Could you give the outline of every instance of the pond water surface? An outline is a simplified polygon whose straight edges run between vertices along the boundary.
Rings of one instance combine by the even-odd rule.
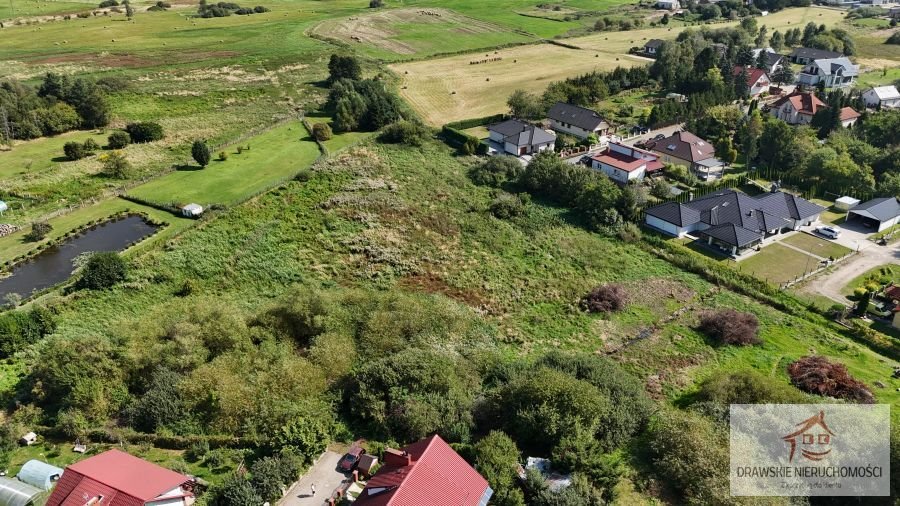
[[[7,296],[14,293],[26,298],[36,291],[40,291],[65,281],[72,275],[74,258],[85,252],[122,251],[130,244],[153,234],[157,228],[140,216],[133,215],[116,221],[110,221],[86,231],[59,244],[48,248],[29,261],[14,268],[10,276],[0,279],[0,304],[4,303]]]

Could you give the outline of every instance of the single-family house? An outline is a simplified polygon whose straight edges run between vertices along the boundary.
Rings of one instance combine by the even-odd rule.
[[[354,504],[358,506],[425,505],[486,506],[493,493],[487,481],[443,440],[436,434],[399,450],[389,449],[384,452],[382,466],[368,481],[364,489],[359,493]]]
[[[648,226],[677,237],[695,233],[703,241],[718,248],[735,257],[747,249],[760,245],[768,238],[788,230],[796,230],[803,226],[816,222],[824,208],[793,194],[775,191],[752,197],[736,190],[726,189],[683,203],[669,202],[646,209],[645,222]]]
[[[889,11],[888,16],[893,19],[900,19],[900,7],[891,7]]]
[[[771,48],[759,48],[753,50],[754,61],[757,61],[761,52],[765,52],[766,58],[766,65],[764,69],[767,74],[773,74],[785,61],[785,56],[776,52]]]
[[[193,491],[194,480],[182,474],[170,470],[118,450],[113,449],[68,466],[47,501],[46,506],[94,505],[119,506],[190,506],[196,501]]]
[[[900,107],[900,93],[894,85],[875,87],[866,91],[862,95],[867,107],[884,109]]]
[[[664,41],[660,39],[650,39],[645,43],[643,52],[646,56],[655,57],[659,49]]]
[[[657,0],[656,7],[659,9],[663,9],[673,11],[680,9],[681,5],[679,0]]]
[[[668,137],[657,141],[648,142],[647,149],[659,155],[660,159],[663,163],[670,163],[687,167],[691,170],[700,178],[704,180],[718,179],[722,176],[726,167],[726,163],[716,158],[714,146],[690,132],[686,131],[678,131]]]
[[[771,82],[765,70],[757,68],[746,68],[746,80],[749,91],[750,97],[756,97],[765,92],[767,92],[771,84]],[[745,67],[737,65],[733,69],[733,74],[736,79],[745,73]]]
[[[617,142],[610,142],[607,149],[594,156],[591,160],[591,168],[601,171],[615,181],[622,184],[632,181],[639,181],[649,174],[663,170],[663,165],[654,153]]]
[[[824,59],[839,58],[844,56],[843,54],[836,52],[812,48],[799,47],[794,49],[789,56],[790,61],[797,64],[805,65],[817,59]]]
[[[827,106],[813,92],[804,92],[796,91],[779,99],[771,106],[770,113],[775,117],[782,120],[791,125],[796,125],[809,124],[815,114],[818,110]]]
[[[900,221],[900,205],[896,197],[887,197],[883,198],[877,198],[864,202],[853,207],[849,211],[846,220],[847,223],[861,223],[864,227],[873,229],[873,231],[880,232],[896,224]]]
[[[840,112],[840,122],[844,128],[850,128],[855,125],[859,118],[860,118],[861,114],[851,107],[847,106],[842,108]]]
[[[539,127],[517,119],[510,119],[499,123],[489,126],[489,139],[505,153],[516,156],[535,154],[547,150],[553,150],[557,135]]]
[[[572,135],[584,140],[591,135],[595,135],[599,138],[604,136],[608,133],[610,126],[596,111],[579,106],[560,102],[553,105],[548,112],[551,130]]]
[[[839,88],[852,86],[859,74],[859,66],[852,63],[848,58],[842,56],[836,58],[816,59],[804,66],[797,79],[799,84],[807,86],[823,86],[827,88]]]

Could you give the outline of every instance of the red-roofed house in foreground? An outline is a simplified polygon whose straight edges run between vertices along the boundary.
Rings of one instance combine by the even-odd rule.
[[[623,184],[633,180],[642,180],[646,175],[662,170],[663,165],[658,159],[658,155],[654,153],[619,143],[611,142],[606,150],[593,157],[591,161],[592,168],[602,171],[613,180]]]
[[[192,479],[186,476],[151,463],[118,450],[111,450],[68,466],[46,504],[48,506],[188,506],[194,503],[194,496],[191,490]]]
[[[421,506],[426,505],[485,506],[493,493],[486,480],[438,436],[435,435],[408,446],[402,450],[386,450],[383,457],[383,465],[369,481],[354,503],[357,506]]]
[[[746,78],[750,96],[752,97],[756,97],[769,90],[771,82],[766,72],[762,69],[747,67],[746,70],[747,74]],[[745,71],[745,67],[741,66],[735,66],[733,69],[733,75],[736,77],[740,76]]]

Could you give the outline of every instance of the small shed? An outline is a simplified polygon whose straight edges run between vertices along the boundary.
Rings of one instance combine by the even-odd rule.
[[[367,453],[362,455],[359,460],[357,468],[361,475],[370,476],[374,467],[378,464],[378,458],[373,455]]]
[[[50,490],[60,478],[64,470],[41,461],[32,459],[25,463],[19,472],[16,477],[23,482],[45,491]]]
[[[33,504],[35,500],[42,492],[41,490],[25,483],[8,477],[0,477],[0,506],[28,506]]]
[[[851,208],[859,204],[861,201],[852,197],[848,196],[844,196],[835,200],[835,208],[843,211],[847,211]]]
[[[196,218],[202,215],[204,208],[198,204],[194,203],[191,203],[186,205],[181,208],[181,212],[183,216],[191,218]]]
[[[29,446],[35,444],[37,441],[37,437],[36,433],[32,432],[28,432],[21,437],[19,441],[21,445]]]

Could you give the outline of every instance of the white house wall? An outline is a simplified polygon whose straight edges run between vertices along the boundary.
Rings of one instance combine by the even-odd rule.
[[[596,132],[589,131],[573,125],[557,121],[551,118],[550,123],[551,129],[560,132],[573,135],[579,138],[584,139]]]

